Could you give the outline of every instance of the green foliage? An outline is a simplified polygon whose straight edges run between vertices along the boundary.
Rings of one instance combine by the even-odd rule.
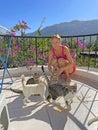
[[[16,32],[19,31],[20,31],[21,35],[21,37],[14,37],[12,38],[12,42],[11,46],[9,59],[8,62],[8,67],[12,67],[27,66],[33,66],[35,64],[40,64],[38,65],[47,64],[48,58],[48,54],[51,47],[51,42],[49,38],[44,38],[40,37],[41,35],[40,26],[37,31],[36,37],[28,38],[29,37],[24,37],[25,33],[25,30],[29,28],[26,22],[22,21],[23,22],[19,22],[19,24],[16,24],[13,28]],[[98,57],[97,59],[89,57],[82,56],[80,53],[80,52],[87,51],[87,52],[97,50],[98,52],[98,40],[88,42],[87,49],[84,48],[79,46],[76,41],[77,40],[76,38],[70,38],[69,36],[63,44],[67,45],[72,53],[77,55],[73,57],[76,62],[77,65],[80,66],[88,66],[88,65],[92,67],[98,67]],[[1,38],[0,36],[0,54],[4,59],[5,61],[7,49],[8,47],[9,37],[2,36]],[[0,61],[0,66],[2,69],[2,64]],[[79,40],[81,41],[81,39],[78,39]]]

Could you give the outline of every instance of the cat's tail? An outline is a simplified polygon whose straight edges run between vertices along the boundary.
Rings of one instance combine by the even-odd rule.
[[[42,71],[45,78],[47,82],[48,86],[50,86],[50,82],[48,77],[44,69],[44,66],[41,66]]]
[[[25,76],[23,75],[21,75],[22,87],[25,88],[26,86]]]

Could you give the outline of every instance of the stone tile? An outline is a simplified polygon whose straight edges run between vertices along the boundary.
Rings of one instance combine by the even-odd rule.
[[[9,90],[3,90],[4,95],[5,94],[8,105],[8,109],[10,117],[10,122],[11,120],[10,126],[11,124],[11,129],[16,130],[20,129],[27,130],[39,130],[43,129],[48,130],[89,130],[97,130],[98,122],[95,122],[89,126],[88,125],[88,121],[95,116],[97,116],[98,114],[98,90],[95,89],[83,83],[73,80],[72,79],[72,83],[77,82],[78,88],[76,96],[73,99],[73,103],[71,104],[71,108],[72,108],[70,112],[66,111],[59,112],[54,109],[55,107],[55,105],[49,104],[44,103],[42,98],[39,96],[31,96],[30,98],[31,102],[26,105],[28,106],[24,106],[23,101],[23,94],[15,93]],[[19,76],[18,78],[14,78],[14,86],[10,86],[6,85],[5,87],[9,88],[12,87],[16,89],[21,89],[21,80]],[[60,101],[63,106],[64,106],[64,101],[62,97],[60,100]]]
[[[52,130],[49,119],[45,105],[43,102],[39,102],[41,103],[37,103],[33,105],[30,105],[29,107],[29,105],[23,108],[19,108],[15,109],[11,112],[10,111],[10,115],[11,127],[15,129],[14,130],[22,129],[26,130],[30,130],[28,129],[33,130],[33,129],[35,130],[39,130],[43,129],[48,130]]]
[[[97,92],[95,100],[98,101],[98,91],[95,92]]]
[[[86,121],[86,124],[85,125],[88,130],[97,130],[98,128],[98,122],[97,121],[93,123],[90,125],[88,125],[88,123],[90,120],[90,119],[94,118],[94,117],[93,113],[90,112]]]
[[[63,111],[65,112],[59,112],[53,109],[53,106],[49,106],[51,107],[47,107],[47,110],[49,114],[49,119],[51,120],[51,124],[52,130],[63,130],[66,124],[67,120],[67,112]]]
[[[98,101],[94,101],[91,111],[97,116],[98,116]]]
[[[88,130],[76,117],[69,113],[67,119],[66,126],[65,124],[64,130]]]

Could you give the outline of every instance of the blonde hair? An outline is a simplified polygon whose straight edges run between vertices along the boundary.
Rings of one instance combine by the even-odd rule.
[[[59,39],[61,42],[61,38],[59,34],[56,34],[52,36],[52,39],[55,38]]]

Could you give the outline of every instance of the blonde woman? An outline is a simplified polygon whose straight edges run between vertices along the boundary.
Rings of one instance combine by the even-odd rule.
[[[53,67],[55,68],[59,68],[58,76],[59,76],[63,73],[65,73],[66,77],[65,76],[66,80],[66,83],[70,84],[69,83],[71,82],[70,75],[72,73],[76,70],[76,66],[71,55],[68,47],[67,46],[63,46],[61,43],[61,37],[57,34],[53,36],[51,40],[52,45],[52,49],[50,50],[49,55],[48,68],[51,73],[52,73],[52,69]]]

